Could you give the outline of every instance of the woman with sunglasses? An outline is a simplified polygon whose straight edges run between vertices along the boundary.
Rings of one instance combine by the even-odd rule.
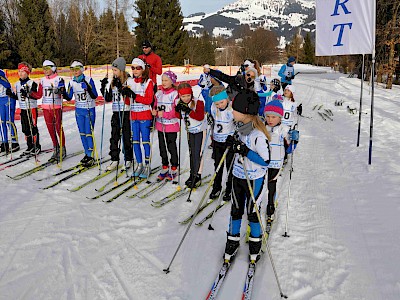
[[[84,70],[84,66],[82,62],[78,60],[74,60],[70,65],[70,69],[73,75],[73,79],[69,82],[67,91],[63,90],[63,97],[69,101],[74,97],[75,101],[75,113],[77,124],[85,154],[84,158],[80,162],[85,167],[89,167],[94,165],[95,161],[95,157],[94,153],[95,149],[94,134],[94,130],[96,114],[95,109],[95,101],[98,95],[93,79],[83,74]]]
[[[209,68],[204,68],[204,72],[209,74],[214,77],[228,84],[227,91],[228,95],[232,100],[240,91],[244,90],[255,91],[255,80],[258,76],[258,73],[256,69],[249,66],[244,73],[240,73],[234,76],[227,75],[218,70],[214,70]]]
[[[151,104],[154,98],[154,87],[153,82],[149,77],[149,69],[142,60],[138,58],[134,58],[132,62],[132,68],[133,78],[128,78],[127,85],[122,88],[121,94],[125,97],[125,101],[129,101],[130,105],[130,114],[132,137],[134,151],[136,160],[138,164],[134,172],[134,176],[138,176],[142,178],[147,178],[150,173],[150,157],[151,153],[150,136],[150,132],[153,118],[152,113]],[[141,150],[143,144],[144,152],[144,165],[143,163],[142,150]]]
[[[43,114],[46,124],[49,133],[53,143],[53,154],[49,161],[50,162],[56,162],[66,157],[65,136],[62,127],[62,90],[65,89],[65,82],[57,73],[57,68],[55,62],[46,59],[43,63],[43,71],[45,76],[40,80],[39,87],[37,92],[31,92],[31,97],[38,99],[42,98],[42,104]]]

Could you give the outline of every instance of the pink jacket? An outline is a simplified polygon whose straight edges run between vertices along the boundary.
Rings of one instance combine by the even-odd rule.
[[[174,88],[166,89],[162,88],[156,93],[155,98],[154,108],[158,110],[158,111],[163,110],[164,112],[162,118],[156,117],[156,121],[155,126],[158,131],[162,131],[169,132],[180,132],[179,121],[175,114],[175,108],[179,100],[178,93]]]

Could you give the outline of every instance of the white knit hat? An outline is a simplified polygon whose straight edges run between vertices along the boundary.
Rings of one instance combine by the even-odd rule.
[[[131,65],[134,66],[132,65],[137,65],[142,67],[143,71],[145,68],[145,63],[143,62],[144,61],[138,58],[134,58],[132,61]]]
[[[291,91],[294,96],[295,91],[295,87],[292,85],[287,85],[285,89],[287,89]]]
[[[80,67],[81,70],[84,71],[84,67],[82,63],[79,61],[75,60],[71,63],[70,67],[72,68],[76,67]]]
[[[43,63],[43,67],[47,66],[51,66],[51,70],[54,72],[56,72],[57,68],[55,63],[49,60],[45,60]]]

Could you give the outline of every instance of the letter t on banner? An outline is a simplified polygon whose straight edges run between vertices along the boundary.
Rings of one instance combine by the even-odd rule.
[[[316,0],[316,56],[352,55],[353,54],[372,54],[372,60],[373,64],[372,69],[374,72],[375,54],[376,8],[376,0]],[[371,164],[372,148],[373,116],[374,85],[372,85],[371,102],[370,139],[369,158],[369,164]],[[359,112],[361,117],[362,95],[360,98],[360,108]],[[361,123],[361,118],[360,116],[359,127]]]

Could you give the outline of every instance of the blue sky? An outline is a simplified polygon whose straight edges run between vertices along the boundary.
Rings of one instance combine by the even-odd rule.
[[[190,14],[200,12],[204,12],[209,13],[217,10],[223,7],[224,5],[235,2],[235,0],[180,0],[182,8],[182,11],[184,16],[188,16]]]

